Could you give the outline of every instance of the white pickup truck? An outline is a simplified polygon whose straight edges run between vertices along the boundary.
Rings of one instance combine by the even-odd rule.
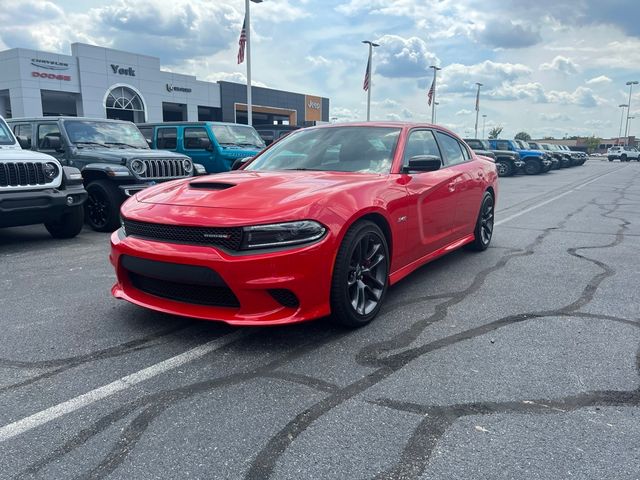
[[[0,227],[6,227],[39,224],[44,224],[49,233],[55,238],[73,238],[81,231],[84,221],[84,213],[83,204],[87,198],[80,170],[70,167],[64,167],[52,156],[28,150],[23,150],[2,117],[0,117]]]
[[[633,147],[623,146],[614,146],[608,149],[607,154],[608,160],[611,162],[616,159],[618,159],[622,162],[633,160],[640,161],[640,151]]]

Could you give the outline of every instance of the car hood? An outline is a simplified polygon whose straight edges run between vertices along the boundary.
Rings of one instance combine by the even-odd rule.
[[[517,157],[520,155],[516,152],[515,152],[508,150],[492,150],[493,153],[497,155],[506,156]]]
[[[170,151],[163,151],[148,149],[122,148],[77,148],[77,156],[86,159],[95,159],[98,161],[110,160],[116,162],[135,158],[146,159],[173,158],[189,158],[184,155],[175,153]]]
[[[17,148],[19,149],[6,149],[0,150],[0,161],[40,161],[60,163],[55,158],[47,154],[42,153],[29,150],[24,150]]]
[[[137,200],[142,203],[194,207],[254,210],[277,210],[283,208],[300,208],[309,206],[336,191],[353,190],[377,180],[383,181],[384,176],[375,174],[339,172],[297,171],[281,171],[265,172],[237,170],[218,174],[174,181],[146,189],[136,195]]]

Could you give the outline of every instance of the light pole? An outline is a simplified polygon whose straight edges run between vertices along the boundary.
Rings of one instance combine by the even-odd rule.
[[[628,141],[628,133],[629,115],[631,108],[631,101],[632,91],[633,85],[636,85],[640,82],[636,81],[629,81],[625,83],[630,87],[627,114],[627,119],[625,129],[625,145],[627,145]]]
[[[479,137],[478,136],[478,119],[480,107],[479,108],[480,88],[484,85],[476,81],[477,89],[476,104],[475,108],[476,110],[475,131],[475,138]]]
[[[630,138],[631,128],[631,120],[636,118],[636,116],[628,116],[629,124],[629,130],[628,132]],[[633,147],[637,146],[634,143]]]
[[[248,125],[252,125],[252,97],[251,74],[251,50],[250,31],[251,33],[250,24],[250,2],[258,3],[262,3],[263,0],[245,0],[245,23],[246,36],[247,78],[247,121]]]
[[[624,108],[628,107],[628,105],[626,104],[620,104],[619,106],[621,109],[621,118],[619,132],[618,138],[616,142],[616,144],[619,144],[621,140],[622,136],[622,127],[624,116]]]
[[[434,69],[433,70],[433,79],[431,88],[432,92],[431,100],[432,102],[432,114],[431,123],[434,124],[435,122],[435,107],[437,103],[436,102],[436,87],[437,71],[443,69],[434,65],[433,65],[428,68]]]
[[[372,52],[374,47],[378,47],[380,45],[370,41],[366,40],[361,43],[368,44],[369,48],[368,55],[367,71],[365,75],[366,75],[367,81],[365,82],[367,86],[367,122],[370,121],[370,109],[371,101],[372,79],[372,68],[371,64],[372,60]]]
[[[486,119],[487,115],[485,114],[482,115],[483,119],[483,127],[482,133],[483,131],[482,138],[483,139],[485,139],[485,129]]]

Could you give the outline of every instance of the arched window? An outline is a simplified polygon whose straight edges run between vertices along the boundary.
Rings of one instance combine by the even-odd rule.
[[[105,103],[107,118],[126,120],[134,122],[145,122],[145,114],[144,103],[139,95],[133,89],[123,86],[118,86],[110,90],[106,98]]]

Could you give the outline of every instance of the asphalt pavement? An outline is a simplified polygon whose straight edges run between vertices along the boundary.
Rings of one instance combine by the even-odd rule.
[[[356,331],[342,330],[325,320],[279,328],[239,328],[153,313],[110,297],[114,274],[108,260],[108,235],[87,231],[69,241],[51,240],[43,226],[0,229],[0,478],[39,479],[520,479],[640,479],[640,303],[636,297],[640,279],[640,163],[621,164],[591,159],[583,166],[538,175],[501,178],[495,232],[491,248],[481,254],[460,250],[425,266],[389,290],[383,311],[371,325]]]

